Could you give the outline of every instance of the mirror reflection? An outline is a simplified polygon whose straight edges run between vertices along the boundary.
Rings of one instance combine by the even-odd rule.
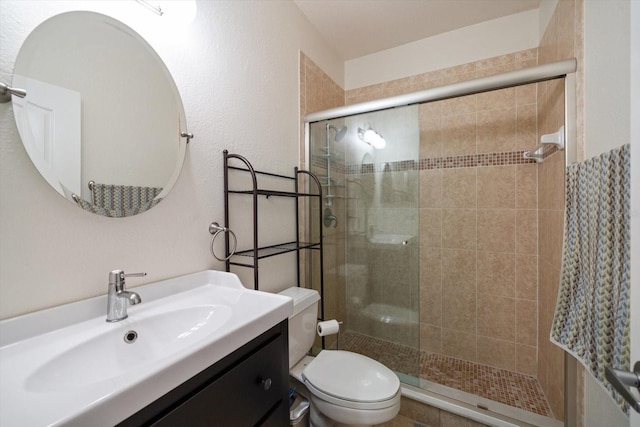
[[[25,89],[28,95],[24,98],[13,97],[14,114],[18,130],[26,150],[37,169],[57,192],[87,211],[111,217],[131,216],[145,211],[159,203],[172,188],[181,170],[188,140],[179,135],[185,128],[184,112],[177,87],[162,60],[141,36],[115,19],[97,13],[81,11],[57,15],[39,25],[28,37],[22,47],[15,64],[13,86]]]

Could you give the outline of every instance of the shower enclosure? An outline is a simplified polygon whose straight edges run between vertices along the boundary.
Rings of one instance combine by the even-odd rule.
[[[312,217],[324,215],[324,279],[322,318],[342,321],[339,347],[372,357],[396,371],[403,383],[538,425],[553,425],[552,414],[537,377],[538,340],[537,261],[537,162],[522,156],[537,145],[538,136],[536,83],[516,88],[513,81],[494,90],[460,88],[456,96],[408,103],[403,106],[350,114],[347,106],[336,114],[330,110],[323,115],[328,119],[308,120],[308,160],[311,170],[324,180],[325,212],[311,212]],[[337,348],[335,338],[324,341],[324,348]],[[312,265],[312,276],[317,276],[317,265]],[[376,104],[369,103],[370,110],[376,110]]]
[[[414,166],[418,160],[419,146],[418,105],[399,109],[369,113],[337,120],[317,122],[311,126],[311,167],[323,183],[325,199],[323,214],[325,254],[325,282],[333,284],[324,288],[324,318],[337,318],[344,322],[341,347],[345,348],[375,346],[367,337],[375,337],[383,342],[395,343],[404,350],[402,354],[371,348],[387,366],[404,375],[406,381],[415,384],[419,373],[419,254],[419,238],[418,171]],[[327,137],[335,130],[341,138]]]

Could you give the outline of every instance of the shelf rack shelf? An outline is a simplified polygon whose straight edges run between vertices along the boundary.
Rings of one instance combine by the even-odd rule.
[[[301,250],[319,250],[320,270],[320,288],[323,289],[323,257],[322,218],[318,222],[318,241],[306,242],[300,240],[300,216],[298,198],[316,199],[319,212],[322,206],[322,186],[317,176],[309,171],[294,168],[294,174],[290,176],[255,170],[249,161],[243,156],[236,154],[230,154],[228,150],[224,150],[224,187],[225,209],[225,226],[231,229],[230,218],[229,196],[234,195],[248,195],[252,196],[253,243],[251,249],[239,250],[231,256],[229,240],[225,237],[226,271],[230,271],[231,266],[236,266],[254,269],[254,289],[259,290],[259,260],[287,253],[295,252],[297,263],[296,267],[298,286],[301,286],[300,255]],[[296,240],[268,246],[259,246],[258,219],[258,196],[273,197],[288,197],[296,199],[295,208],[295,220]],[[251,188],[242,190],[229,190],[229,174],[230,170],[249,174],[251,179]],[[271,190],[258,187],[258,176],[264,176],[278,179],[293,185],[294,191]],[[310,188],[314,183],[316,192],[308,191],[300,191],[302,176],[308,176]],[[229,163],[234,158],[245,165],[245,167],[232,166]]]

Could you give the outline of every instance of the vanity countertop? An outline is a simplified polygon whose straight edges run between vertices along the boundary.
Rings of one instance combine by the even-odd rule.
[[[142,303],[128,308],[128,319],[113,323],[106,323],[106,295],[6,320],[0,321],[0,408],[0,425],[49,426],[108,426],[116,424],[289,317],[293,309],[292,299],[275,294],[245,289],[235,274],[216,271],[205,271],[133,288],[142,297]],[[131,343],[124,338],[135,338]]]

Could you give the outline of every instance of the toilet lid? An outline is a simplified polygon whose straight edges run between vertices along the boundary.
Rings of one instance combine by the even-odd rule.
[[[329,395],[342,399],[357,402],[377,402],[391,399],[397,394],[400,384],[398,377],[388,368],[375,360],[362,355],[350,352],[337,350],[323,350],[316,357],[304,370],[302,374],[304,379],[317,389]]]

